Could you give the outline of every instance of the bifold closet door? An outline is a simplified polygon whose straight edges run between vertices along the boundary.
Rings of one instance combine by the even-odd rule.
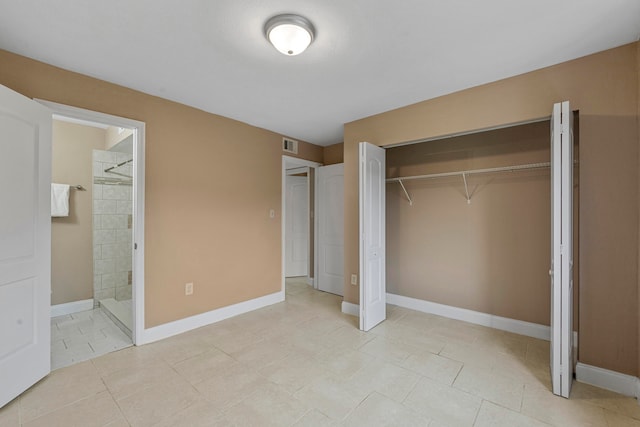
[[[51,110],[5,87],[0,85],[0,197],[2,201],[0,218],[0,408],[9,402],[50,372],[50,343],[51,195]]]
[[[316,168],[316,184],[317,204],[316,208],[317,216],[317,256],[318,264],[316,269],[317,289],[342,296],[344,292],[344,163]]]
[[[551,126],[551,267],[549,272],[551,279],[551,341],[550,362],[553,393],[568,398],[570,393],[573,377],[572,333],[573,305],[573,139],[573,117],[569,102],[565,102],[554,104]]]
[[[359,145],[359,208],[360,242],[360,330],[367,331],[386,319],[386,288],[385,227],[386,205],[385,164],[386,154],[384,149],[363,141]]]

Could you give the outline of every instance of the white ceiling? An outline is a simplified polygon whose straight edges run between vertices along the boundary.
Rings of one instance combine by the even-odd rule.
[[[640,0],[291,0],[113,0],[105,1],[71,0],[0,0],[0,48],[178,102],[321,145],[341,142],[344,123],[409,104],[590,54],[638,40],[640,33]],[[316,39],[305,53],[289,58],[275,51],[261,32],[266,19],[278,13],[300,13],[312,21],[317,30]]]

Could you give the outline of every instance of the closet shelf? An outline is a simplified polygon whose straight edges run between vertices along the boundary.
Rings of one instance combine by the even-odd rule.
[[[508,172],[520,170],[540,169],[550,167],[550,162],[543,162],[541,163],[534,163],[501,167],[478,169],[428,174],[403,177],[390,178],[386,179],[386,182],[398,182],[401,186],[408,200],[410,205],[412,205],[412,200],[405,187],[403,181],[419,179],[430,179],[434,178],[456,176],[461,175],[464,181],[467,204],[470,204],[471,200],[469,193],[466,179],[468,175],[487,173]]]

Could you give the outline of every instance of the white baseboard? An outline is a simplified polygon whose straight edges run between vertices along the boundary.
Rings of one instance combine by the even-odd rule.
[[[217,309],[204,313],[182,319],[157,326],[144,330],[137,345],[150,343],[214,323],[242,314],[274,304],[281,302],[285,300],[285,293],[281,291],[272,294]]]
[[[466,309],[435,303],[428,301],[387,293],[387,303],[427,313],[439,315],[445,317],[506,331],[545,340],[550,340],[550,328],[547,326],[493,315]]]
[[[359,309],[359,305],[354,304],[344,301],[342,303],[341,309],[343,313],[354,316],[359,317],[360,312]]]
[[[54,305],[51,306],[51,317],[54,317],[71,314],[83,311],[92,310],[94,307],[94,299],[87,299],[85,300],[75,301],[67,303]]]
[[[313,277],[307,277],[307,284],[313,287],[315,287],[315,281]]]
[[[616,392],[621,394],[638,398],[638,389],[640,381],[637,377],[585,364],[578,362],[576,369],[576,380],[585,383]]]

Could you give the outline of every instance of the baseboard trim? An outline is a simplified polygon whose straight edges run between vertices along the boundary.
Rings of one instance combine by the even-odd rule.
[[[625,395],[638,398],[639,384],[640,380],[636,377],[629,375],[593,366],[578,362],[576,368],[576,380],[580,382],[592,385],[619,393]]]
[[[313,287],[315,287],[315,281],[313,277],[308,277],[307,280],[307,284]]]
[[[493,315],[466,309],[441,304],[413,298],[387,293],[387,303],[423,312],[463,321],[536,338],[544,340],[550,340],[550,328],[547,326]],[[573,338],[577,338],[576,333]]]
[[[360,313],[359,305],[343,301],[341,307],[341,311],[346,314],[354,316],[359,317]]]
[[[83,311],[92,310],[94,307],[94,299],[85,299],[87,300],[74,301],[72,302],[54,305],[51,306],[51,311],[50,316],[55,317],[65,315],[72,314]]]
[[[284,301],[286,296],[283,290],[272,294],[224,307],[200,314],[157,326],[144,330],[137,345],[150,343],[214,323],[242,314]]]

